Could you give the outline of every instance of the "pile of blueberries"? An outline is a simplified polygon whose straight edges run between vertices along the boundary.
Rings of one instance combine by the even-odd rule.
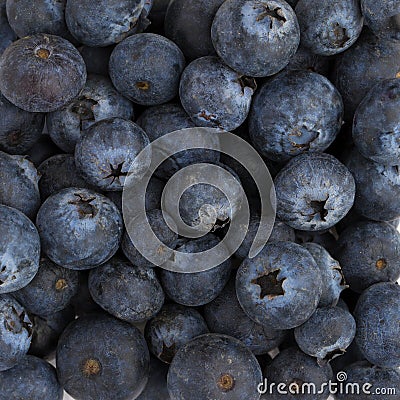
[[[65,391],[76,400],[238,400],[279,399],[326,400],[331,394],[327,388],[311,394],[301,390],[310,382],[318,387],[344,373],[349,383],[370,384],[372,394],[336,393],[335,399],[400,399],[400,261],[400,235],[396,229],[400,216],[400,0],[0,0],[0,400],[62,400]],[[247,257],[260,222],[261,204],[254,180],[237,160],[214,150],[197,148],[171,155],[152,175],[146,193],[147,220],[166,248],[195,254],[220,244],[242,199],[232,204],[217,187],[201,182],[184,192],[178,208],[187,225],[208,229],[203,237],[187,238],[171,230],[164,220],[162,194],[167,181],[177,172],[190,165],[209,163],[226,169],[241,182],[250,205],[251,217],[247,235],[241,246],[220,265],[197,273],[174,272],[154,265],[138,251],[125,228],[122,210],[122,191],[129,176],[143,177],[151,163],[151,151],[138,162],[137,155],[154,141],[171,132],[198,127],[232,132],[252,145],[263,158],[274,180],[278,212],[270,239],[255,258]],[[289,394],[259,390],[265,378],[269,384],[290,386]],[[216,217],[212,225],[202,212],[204,203],[214,210]],[[377,389],[396,389],[382,397]]]

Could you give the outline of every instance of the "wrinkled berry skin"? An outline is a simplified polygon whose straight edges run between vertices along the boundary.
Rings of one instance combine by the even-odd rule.
[[[13,367],[19,363],[28,351],[30,345],[32,333],[32,324],[24,308],[13,298],[9,295],[0,295],[0,371],[4,371]],[[2,393],[4,389],[2,386]]]
[[[156,358],[151,356],[150,365],[150,373],[148,381],[146,386],[140,395],[136,400],[170,400],[167,387],[167,375],[169,366],[163,363]]]
[[[153,269],[140,266],[135,266],[128,262],[121,259],[114,258],[101,266],[90,271],[88,283],[90,293],[93,299],[105,310],[116,317],[130,323],[144,322],[155,316],[161,308],[164,302],[164,294],[161,286]]]
[[[255,257],[251,259],[245,259],[239,267],[236,278],[236,292],[240,305],[249,317],[258,323],[276,330],[290,329],[302,324],[313,314],[319,303],[322,291],[322,280],[316,262],[308,251],[295,243],[287,242],[274,242],[266,245],[262,251]]]
[[[354,314],[357,325],[356,342],[366,359],[376,366],[387,368],[396,368],[400,366],[400,344],[398,339],[400,335],[400,326],[398,322],[398,318],[400,311],[400,286],[391,282],[385,282],[383,283],[378,283],[365,290],[359,299]]]
[[[21,212],[13,208],[2,205],[0,205],[0,293],[7,293],[15,291],[27,285],[33,279],[39,268],[40,250],[40,239],[36,228],[32,222]]]
[[[328,56],[340,53],[346,50],[355,43],[361,32],[363,25],[363,18],[358,0],[337,0],[334,2],[324,2],[322,3],[317,0],[300,0],[297,4],[295,10],[300,28],[302,45],[308,47],[316,54],[324,55]]]
[[[342,219],[350,210],[353,204],[355,195],[355,181],[349,170],[334,157],[323,153],[305,153],[294,158],[279,172],[274,181],[277,200],[277,218],[296,229],[310,231],[317,231],[330,228]]]
[[[21,361],[13,368],[0,373],[0,386],[2,389],[0,395],[1,400],[19,399],[24,400],[32,399],[33,400],[63,400],[63,390],[57,379],[56,369],[46,361],[32,355],[28,355],[21,359]]]
[[[144,33],[132,36],[126,39],[115,47],[110,57],[109,70],[110,76],[116,89],[125,96],[134,102],[143,105],[156,105],[164,103],[171,100],[178,94],[179,80],[185,65],[185,60],[183,54],[176,44],[163,36],[149,33]]]
[[[132,121],[119,118],[110,118],[112,119],[101,120],[86,130],[84,135],[79,139],[75,148],[75,162],[78,169],[87,182],[101,190],[114,191],[122,191],[126,176],[139,179],[143,177],[149,166],[151,161],[151,151],[146,151],[146,157],[135,158],[150,143],[148,138],[144,131]]]
[[[270,327],[256,323],[248,317],[241,307],[237,299],[234,279],[231,279],[216,299],[204,306],[204,316],[211,332],[229,335],[241,341],[256,355],[264,354],[279,346],[283,341],[285,337],[285,332],[272,329]]]
[[[236,400],[257,400],[261,397],[257,390],[257,383],[262,382],[262,374],[261,369],[254,355],[240,341],[229,336],[216,334],[206,334],[199,336],[180,348],[172,362],[168,374],[168,388],[171,399],[178,400],[184,400],[191,399],[195,400],[206,399],[221,400],[225,399]]]
[[[376,84],[368,93],[364,98],[358,107],[354,116],[352,133],[354,142],[360,153],[365,157],[377,163],[388,165],[398,165],[400,157],[400,117],[398,113],[400,105],[400,83],[398,78],[395,79],[385,80]]]
[[[249,128],[250,138],[253,144],[260,153],[272,161],[284,162],[295,156],[308,151],[314,152],[323,151],[329,147],[336,137],[342,125],[343,109],[343,103],[340,95],[336,88],[324,76],[308,71],[287,71],[278,75],[263,85],[254,98],[249,119]]]
[[[389,281],[396,282],[400,277],[400,235],[395,228],[386,223],[374,222],[360,222],[351,225],[340,234],[335,254],[342,266],[343,272],[347,282],[352,290],[359,293],[376,283]]]
[[[72,100],[84,86],[86,79],[86,68],[83,60],[77,49],[66,40],[57,36],[42,34],[37,34],[16,41],[5,50],[0,59],[0,91],[11,103],[24,110],[32,112],[49,112],[59,109]]]
[[[200,313],[194,309],[176,304],[166,304],[157,315],[146,324],[145,335],[151,354],[152,353],[162,361],[166,363],[170,363],[178,350],[189,341],[198,336],[209,332],[207,325]]]
[[[8,21],[6,13],[6,0],[0,0],[0,56],[4,51],[11,43],[17,39],[17,37],[15,33],[8,23]]]
[[[298,22],[294,11],[285,1],[277,0],[269,0],[262,2],[254,0],[229,0],[224,2],[217,12],[212,24],[211,35],[213,44],[217,53],[226,64],[241,74],[256,77],[263,77],[273,75],[283,69],[297,50],[300,40],[300,32]]]
[[[118,117],[126,119],[134,119],[134,112],[132,103],[117,92],[108,78],[98,75],[89,75],[84,87],[77,97],[66,106],[61,109],[48,114],[46,118],[46,122],[49,134],[54,142],[59,148],[68,153],[74,153],[76,144],[83,134],[84,131],[98,121],[114,117]]]
[[[40,234],[43,250],[53,262],[66,268],[81,270],[95,267],[105,262],[113,256],[118,249],[122,235],[123,223],[121,215],[114,203],[106,197],[88,189],[72,188],[67,188],[49,197],[42,205],[37,215],[36,224]]]
[[[99,400],[109,400],[111,392],[113,400],[128,400],[137,398],[147,383],[150,358],[146,343],[143,336],[137,328],[129,324],[106,315],[98,314],[93,314],[79,318],[69,325],[60,338],[57,349],[57,372],[60,383],[67,392],[76,400],[94,399]]]
[[[256,83],[254,79],[244,77],[225,65],[217,57],[207,56],[196,60],[189,64],[184,71],[181,78],[179,93],[182,105],[195,124],[200,126],[223,129],[227,131],[233,130],[240,126],[245,120],[249,112],[252,96],[256,87]]]

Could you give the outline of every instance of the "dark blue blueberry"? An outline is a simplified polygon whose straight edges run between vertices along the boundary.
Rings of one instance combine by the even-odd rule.
[[[122,235],[123,223],[121,215],[114,203],[104,196],[90,190],[75,188],[67,188],[49,197],[42,205],[38,213],[36,223],[40,234],[43,250],[52,261],[66,268],[77,269],[87,269],[95,267],[105,262],[113,256],[118,249]]]
[[[387,368],[396,368],[400,366],[400,344],[399,340],[400,334],[399,316],[400,312],[400,286],[391,282],[384,282],[375,284],[366,289],[359,299],[354,314],[357,325],[356,342],[366,359],[376,366]]]
[[[148,378],[150,357],[144,337],[137,328],[129,324],[106,315],[93,314],[78,319],[71,323],[63,333],[58,343],[56,360],[58,377],[61,385],[75,400],[86,400],[90,399],[103,400],[110,400],[110,394],[113,400],[128,400],[137,398],[144,388]]]
[[[179,80],[185,65],[185,60],[183,54],[176,44],[163,36],[149,33],[144,33],[135,35],[126,39],[115,47],[111,55],[109,67],[110,76],[115,86],[119,92],[136,103],[144,105],[155,105],[164,103],[170,101],[178,94]],[[129,68],[125,67],[129,64]]]
[[[16,41],[5,50],[0,59],[0,91],[9,101],[18,107],[31,112],[49,112],[57,110],[71,101],[82,89],[86,80],[86,68],[83,60],[77,49],[68,41],[57,36],[45,34],[36,34]]]
[[[184,108],[195,124],[200,126],[223,129],[229,131],[236,129],[245,121],[249,112],[252,96],[256,88],[256,83],[254,79],[243,76],[222,63],[217,57],[212,56],[208,56],[197,59],[189,64],[184,71],[181,78],[179,91],[180,99]]]
[[[329,154],[308,152],[294,158],[279,172],[274,181],[277,200],[277,215],[279,219],[296,229],[310,231],[317,231],[327,229],[333,226],[347,214],[353,205],[355,194],[355,181],[348,169],[335,158]]]
[[[49,158],[60,153],[60,150],[54,143],[47,134],[42,134],[37,142],[33,146],[32,148],[28,150],[25,154],[27,155],[29,159],[35,166],[37,169],[40,165],[40,164]]]
[[[148,381],[146,386],[140,395],[136,400],[171,400],[169,396],[167,385],[167,375],[169,367],[167,364],[163,363],[156,358],[151,356],[150,365],[150,373]]]
[[[142,178],[149,166],[151,161],[151,151],[148,149],[145,157],[136,158],[139,153],[150,143],[148,138],[144,131],[132,121],[120,118],[112,118],[110,119],[102,120],[89,127],[77,142],[75,150],[75,162],[78,169],[87,181],[101,190],[116,191],[122,191],[125,180],[128,175],[132,178]]]
[[[102,47],[97,47],[81,46],[79,50],[84,61],[86,65],[88,74],[96,74],[108,77],[109,75],[109,59],[114,48],[114,46]]]
[[[102,308],[114,316],[127,322],[134,323],[146,321],[155,316],[160,310],[164,302],[164,293],[155,273],[154,269],[135,265],[121,259],[114,258],[99,267],[92,270],[89,275],[88,285],[91,296]]]
[[[170,0],[153,0],[153,4],[148,17],[151,23],[149,29],[152,32],[160,34],[164,34],[164,24],[165,16]]]
[[[8,23],[8,21],[6,13],[6,0],[0,0],[0,56],[4,51],[11,43],[17,39],[17,37],[15,33]]]
[[[273,242],[266,245],[258,255],[252,259],[246,258],[239,267],[236,278],[236,290],[239,303],[248,316],[255,321],[276,330],[291,329],[304,323],[315,311],[320,301],[322,290],[322,281],[320,272],[315,261],[309,252],[298,244],[287,242]]]
[[[298,48],[300,40],[300,32],[298,22],[294,10],[283,0],[268,0],[264,1],[250,0],[226,0],[217,12],[213,22],[211,31],[212,41],[217,53],[226,64],[243,75],[262,77],[273,75],[285,67]]]
[[[163,306],[160,312],[146,324],[145,335],[151,354],[152,353],[162,361],[166,363],[170,363],[179,349],[189,341],[198,336],[209,332],[207,325],[200,313],[194,309],[176,304],[168,304]]]
[[[352,134],[355,144],[359,151],[363,156],[376,162],[387,165],[398,165],[400,157],[400,117],[398,112],[400,105],[400,81],[397,77],[396,79],[385,80],[376,84],[368,93],[358,107],[354,117]]]
[[[0,385],[1,389],[0,400],[12,400],[16,399],[21,400],[63,400],[63,390],[57,379],[56,369],[46,361],[31,355],[27,355],[14,367],[6,371],[0,372]]]
[[[40,239],[36,227],[26,216],[16,209],[0,205],[0,293],[6,293],[15,291],[27,285],[33,279],[39,268],[40,250]]]
[[[257,390],[257,385],[262,379],[261,369],[255,357],[247,347],[238,340],[226,335],[212,334],[205,334],[194,339],[180,348],[172,362],[168,374],[168,389],[171,398],[175,400],[195,400],[206,399],[221,400],[225,399],[234,400],[257,400],[261,397]]]
[[[296,70],[283,72],[264,84],[254,98],[249,120],[249,132],[252,143],[261,154],[274,161],[282,162],[307,151],[317,152],[326,150],[337,136],[342,125],[343,105],[340,94],[327,78],[313,72]]]

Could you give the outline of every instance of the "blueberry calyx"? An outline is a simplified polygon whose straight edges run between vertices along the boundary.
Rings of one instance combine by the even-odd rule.
[[[85,377],[90,378],[98,375],[101,373],[102,369],[101,363],[98,360],[94,359],[86,359],[83,364],[82,371]]]
[[[261,290],[260,295],[260,299],[266,297],[270,300],[278,296],[281,296],[285,294],[285,292],[282,285],[286,278],[279,280],[278,276],[280,272],[280,268],[267,274],[259,277],[251,281],[251,283],[255,284],[260,286]]]
[[[222,374],[218,380],[217,384],[220,389],[224,392],[226,392],[230,391],[234,388],[235,384],[235,381],[233,377],[229,374]]]
[[[89,217],[93,217],[97,214],[97,210],[94,206],[90,204],[94,199],[95,201],[95,197],[90,197],[86,199],[80,194],[78,193],[73,194],[78,198],[74,201],[70,201],[69,204],[76,205],[78,210],[78,212],[81,218]]]
[[[282,9],[278,7],[271,9],[268,4],[261,2],[259,2],[259,4],[253,8],[261,8],[264,10],[257,16],[256,21],[258,22],[262,21],[264,18],[269,17],[270,19],[270,29],[272,29],[274,19],[282,23],[280,24],[282,25],[287,21],[282,12]]]

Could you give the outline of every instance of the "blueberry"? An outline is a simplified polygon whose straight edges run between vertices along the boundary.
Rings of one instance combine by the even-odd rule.
[[[163,306],[160,312],[146,324],[145,335],[150,351],[163,362],[170,363],[179,349],[189,341],[198,336],[209,332],[207,325],[200,313],[194,309],[176,304],[168,304]]]
[[[118,117],[126,119],[130,119],[134,117],[134,112],[132,103],[117,92],[108,78],[97,75],[89,75],[85,85],[78,97],[61,109],[48,114],[46,121],[49,133],[52,139],[59,148],[68,153],[73,153],[77,142],[83,135],[85,130],[98,121],[114,117]]]
[[[149,167],[151,160],[151,149],[146,149],[146,156],[139,159],[135,158],[149,143],[149,139],[143,130],[137,125],[131,121],[120,118],[110,118],[112,119],[101,120],[86,130],[84,135],[78,141],[75,150],[75,160],[77,168],[88,182],[101,190],[116,191],[122,191],[126,177],[141,179]]]
[[[0,293],[6,293],[15,291],[27,285],[33,279],[39,268],[40,250],[40,239],[36,228],[28,218],[18,210],[0,204]]]
[[[20,400],[63,400],[63,390],[57,379],[56,369],[49,363],[35,356],[28,355],[21,360],[19,364],[8,370],[0,373],[0,385],[2,388],[0,395],[1,400],[19,399]]]
[[[47,134],[42,134],[37,142],[33,146],[32,148],[25,153],[28,157],[30,161],[34,164],[37,169],[43,161],[51,157],[60,153],[60,150],[54,143]]]
[[[337,224],[333,229],[326,230],[320,231],[307,231],[295,230],[295,238],[296,238],[295,242],[300,244],[309,243],[313,243],[317,244],[321,246],[329,252],[333,254],[336,248],[338,236],[336,230]]]
[[[79,50],[84,61],[86,65],[88,74],[96,74],[101,75],[107,77],[109,76],[109,59],[115,46],[99,47],[81,46]]]
[[[90,271],[88,284],[90,293],[93,299],[105,310],[116,317],[125,321],[132,323],[147,321],[158,313],[164,302],[164,293],[153,269],[141,266],[137,266],[120,259],[114,258],[99,267]]]
[[[93,314],[78,319],[71,323],[63,333],[58,343],[56,360],[58,377],[61,385],[76,400],[94,399],[99,400],[109,400],[111,392],[113,400],[127,400],[137,398],[146,385],[148,379],[150,358],[146,343],[143,336],[137,328],[129,324],[106,315]]]
[[[355,144],[362,155],[367,158],[378,163],[388,165],[397,165],[400,157],[400,148],[398,144],[400,141],[400,118],[397,111],[400,105],[400,84],[399,79],[390,79],[377,83],[368,93],[358,107],[354,116],[352,133]]]
[[[18,107],[31,112],[49,112],[59,109],[72,100],[84,86],[86,79],[86,68],[84,62],[77,49],[66,40],[57,36],[42,34],[36,34],[16,41],[5,50],[0,59],[0,91],[9,101]]]
[[[196,60],[190,63],[183,72],[180,83],[179,95],[183,106],[186,111],[196,125],[200,126],[223,129],[227,131],[233,130],[240,126],[245,120],[249,112],[252,96],[256,88],[256,83],[254,79],[243,76],[222,63],[217,57],[207,56]]]
[[[305,46],[310,48],[314,53],[324,55],[332,55],[340,53],[346,50],[355,43],[361,32],[363,25],[363,18],[358,0],[337,0],[334,2],[327,2],[321,3],[317,0],[298,0],[295,10],[300,27],[301,37],[301,43]]]
[[[273,161],[284,162],[295,156],[308,151],[314,152],[323,151],[329,147],[336,137],[342,125],[343,107],[341,96],[335,87],[324,76],[308,71],[298,71],[283,72],[264,84],[254,98],[249,119],[249,129],[251,141],[260,153]]]
[[[167,385],[167,375],[169,367],[168,365],[163,363],[156,358],[151,356],[150,365],[150,372],[148,381],[146,386],[140,395],[136,400],[171,400],[169,396]]]
[[[30,345],[32,334],[32,324],[28,317],[28,316],[23,307],[13,298],[9,295],[0,295],[0,371],[4,371],[13,367],[19,363],[28,351]],[[2,386],[2,394],[5,387]]]
[[[335,158],[330,155],[322,153],[305,153],[294,158],[279,172],[274,181],[277,200],[277,215],[279,219],[296,229],[311,231],[317,231],[330,228],[342,219],[349,211],[353,205],[355,194],[355,184],[354,179],[348,169]]]
[[[170,2],[170,0],[153,0],[153,4],[148,17],[151,22],[150,26],[150,30],[155,33],[164,34],[164,21],[166,12]]]
[[[266,245],[258,255],[251,259],[245,259],[239,267],[236,278],[236,290],[239,303],[248,316],[256,322],[276,330],[291,329],[304,323],[315,311],[319,303],[322,291],[322,282],[321,275],[315,261],[309,252],[299,245],[289,242],[273,242]]]
[[[90,293],[88,285],[90,270],[85,270],[79,272],[79,284],[78,293],[72,298],[71,303],[74,309],[75,314],[79,317],[89,314],[96,313],[101,313],[102,309],[93,299]]]
[[[231,279],[217,298],[204,306],[204,316],[211,332],[229,335],[241,341],[256,355],[264,354],[278,347],[283,341],[285,337],[285,332],[272,329],[265,325],[260,325],[249,318],[242,309],[237,299],[234,279]]]
[[[43,250],[52,261],[66,268],[77,269],[87,269],[95,267],[105,262],[113,256],[118,249],[122,234],[123,225],[122,218],[117,208],[111,200],[91,190],[75,188],[66,188],[49,197],[42,205],[38,213],[36,222],[41,238]]]
[[[273,75],[283,69],[297,50],[300,40],[300,31],[296,16],[292,8],[284,0],[268,0],[263,2],[254,0],[226,0],[218,10],[212,24],[211,35],[213,44],[217,53],[226,64],[243,75],[262,77]]]
[[[400,312],[400,286],[391,282],[384,282],[375,284],[366,289],[359,299],[354,314],[357,325],[356,341],[361,351],[368,361],[377,366],[387,368],[396,368],[400,366],[400,344],[398,340],[400,333],[400,326],[398,322],[398,316]]]
[[[197,337],[179,349],[170,367],[168,374],[168,388],[171,399],[182,400],[191,399],[195,400],[206,399],[220,400],[224,399],[237,400],[257,400],[261,397],[256,388],[256,383],[261,382],[262,376],[260,367],[254,355],[240,341],[229,336],[216,334],[206,334]],[[188,379],[188,371],[190,371],[190,378]]]
[[[178,93],[179,79],[185,65],[185,60],[182,52],[173,42],[166,38],[159,35],[148,33],[144,33],[135,35],[126,39],[115,47],[111,55],[109,67],[110,76],[115,86],[119,92],[136,103],[144,105],[155,105],[164,103],[173,99]],[[130,68],[125,68],[127,64]]]
[[[9,24],[6,13],[6,0],[0,0],[0,56],[4,51],[11,43],[17,39],[17,37],[15,33]]]

